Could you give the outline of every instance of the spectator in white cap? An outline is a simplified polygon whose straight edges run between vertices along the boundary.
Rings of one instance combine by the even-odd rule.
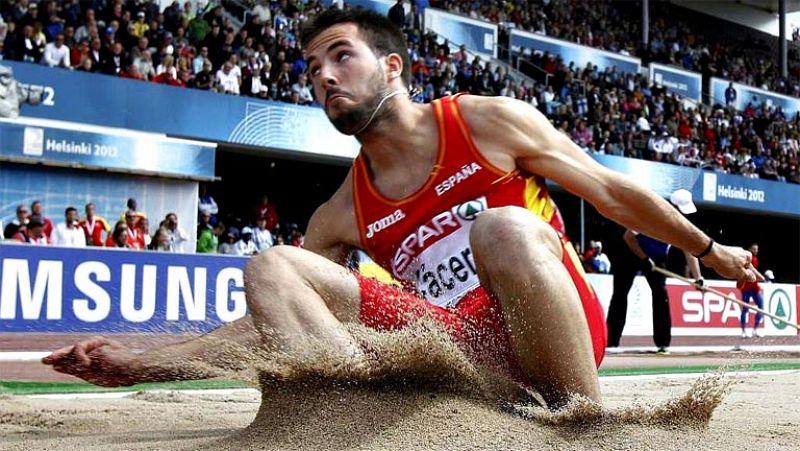
[[[233,248],[235,255],[250,256],[258,254],[258,249],[255,244],[252,240],[253,230],[249,227],[244,227],[241,231],[240,239],[235,243]]]
[[[637,273],[641,273],[646,279],[652,291],[652,304],[653,338],[659,354],[667,354],[671,339],[671,322],[669,301],[666,289],[666,277],[653,269],[656,267],[666,267],[670,245],[629,229],[624,232],[623,238],[631,252],[621,254],[615,265],[614,278],[614,289],[607,316],[608,336],[608,347],[618,347],[625,324],[627,312],[627,297]],[[680,189],[670,194],[670,202],[684,215],[695,213],[697,209],[688,190]],[[700,270],[698,258],[702,258],[705,254],[695,256],[683,250],[691,275],[701,283],[703,279]]]

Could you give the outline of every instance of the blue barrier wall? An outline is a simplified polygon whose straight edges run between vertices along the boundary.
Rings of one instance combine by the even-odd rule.
[[[695,202],[700,205],[739,209],[754,212],[767,212],[789,216],[800,217],[800,185],[764,180],[747,178],[742,176],[711,172],[697,169],[616,156],[596,155],[595,159],[603,165],[614,170],[625,174],[642,184],[649,187],[662,196],[667,197],[674,191],[681,188],[691,191]]]
[[[13,68],[15,78],[23,83],[47,87],[45,101],[41,106],[24,106],[22,112],[25,116],[147,131],[219,142],[227,142],[347,158],[353,158],[358,150],[357,140],[336,132],[321,109],[189,89],[178,88],[146,82],[51,68],[40,65],[4,61],[3,64]]]
[[[238,257],[198,255],[194,256],[140,251],[54,248],[0,244],[0,332],[74,332],[115,333],[148,331],[169,333],[209,331],[223,323],[238,319],[247,312],[243,286],[243,268],[248,260]]]
[[[494,24],[444,12],[433,8],[426,8],[424,15],[425,29],[433,31],[441,37],[449,40],[456,48],[463,44],[470,51],[495,58],[497,57],[497,26]]]
[[[18,121],[2,120],[0,124],[0,159],[4,159],[30,163],[52,163],[77,167],[86,167],[140,173],[157,173],[161,175],[188,176],[210,178],[214,178],[215,146],[205,146],[183,140],[170,139],[149,134],[125,135],[84,131],[78,131],[73,129],[27,125]]]
[[[578,67],[583,68],[589,63],[598,66],[599,70],[616,67],[618,72],[629,73],[639,73],[641,68],[641,59],[580,45],[557,39],[533,33],[512,29],[510,35],[510,44],[513,51],[520,52],[522,48],[559,55],[566,64],[572,62]]]
[[[775,107],[781,107],[787,118],[791,118],[800,111],[800,99],[783,95],[749,86],[737,83],[732,83],[737,95],[734,107],[740,111],[745,109],[750,102],[754,107],[760,108],[762,104],[766,103]],[[726,104],[725,96],[725,92],[729,85],[730,81],[720,78],[712,77],[709,86],[709,95],[713,103]]]
[[[698,73],[683,70],[668,66],[655,63],[650,63],[649,67],[650,79],[652,82],[664,87],[669,91],[698,102],[702,102],[702,75]]]

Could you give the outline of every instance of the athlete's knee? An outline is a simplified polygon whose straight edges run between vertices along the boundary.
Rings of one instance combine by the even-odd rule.
[[[244,274],[244,281],[247,294],[247,303],[252,312],[257,312],[265,308],[268,303],[280,298],[276,295],[281,289],[281,284],[293,283],[293,275],[297,274],[296,262],[298,249],[288,246],[275,246],[252,258],[245,267]]]
[[[517,254],[521,246],[529,246],[542,247],[544,252],[535,253],[540,257],[547,258],[554,256],[561,258],[562,252],[561,244],[557,234],[552,227],[526,209],[520,207],[511,206],[499,208],[490,209],[481,213],[476,219],[471,229],[470,236],[470,243],[476,253],[495,252],[511,257]]]

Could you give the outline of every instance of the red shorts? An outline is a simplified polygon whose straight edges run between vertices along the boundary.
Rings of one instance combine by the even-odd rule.
[[[472,290],[453,308],[445,309],[429,303],[414,293],[355,273],[360,286],[361,302],[359,318],[362,324],[377,330],[397,330],[420,318],[430,318],[441,324],[470,355],[479,361],[505,368],[514,379],[525,383],[524,374],[513,352],[500,303],[482,287]],[[579,293],[590,332],[596,363],[598,367],[604,356],[607,336],[604,312],[600,303],[586,278],[576,254],[568,243],[564,247],[564,257],[562,261],[572,278]]]

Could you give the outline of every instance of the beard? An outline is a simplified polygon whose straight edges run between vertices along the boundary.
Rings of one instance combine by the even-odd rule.
[[[335,117],[331,117],[330,113],[326,104],[325,110],[331,122],[340,133],[347,135],[353,135],[360,131],[370,119],[373,114],[376,114],[369,127],[373,127],[389,114],[386,108],[382,112],[375,113],[380,103],[390,91],[383,78],[382,71],[379,69],[371,75],[368,81],[369,88],[368,89],[372,94],[361,102],[342,111]]]

